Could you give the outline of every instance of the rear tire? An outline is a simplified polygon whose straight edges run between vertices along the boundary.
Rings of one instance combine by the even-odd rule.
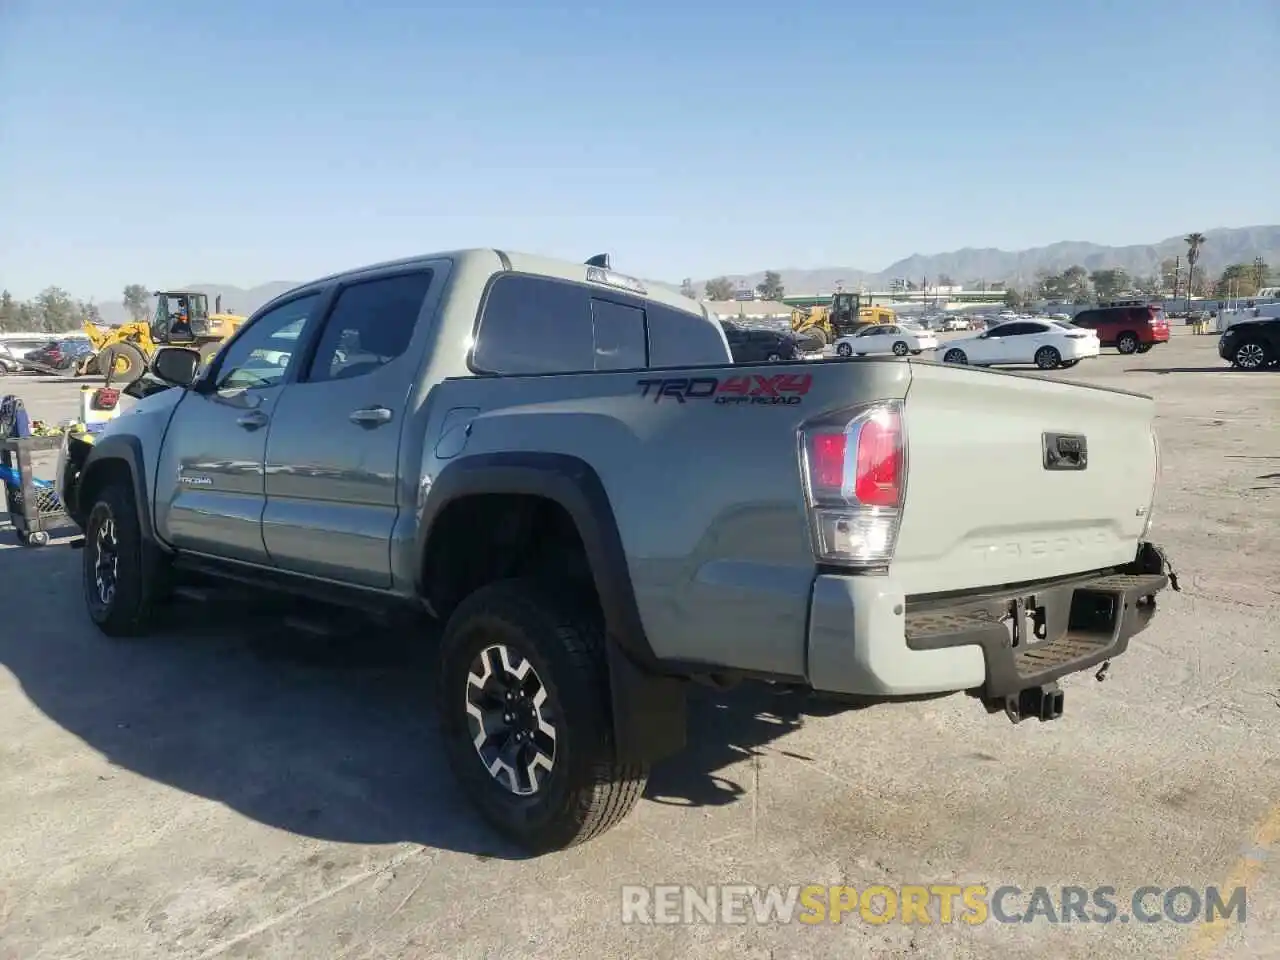
[[[639,800],[649,773],[645,764],[618,764],[614,759],[609,677],[602,619],[590,599],[573,599],[566,591],[517,578],[488,584],[464,599],[449,619],[443,635],[438,705],[446,750],[453,772],[483,817],[499,832],[533,853],[564,849],[600,835],[624,819]]]
[[[946,351],[943,357],[943,362],[961,365],[967,365],[968,361],[967,356],[962,349],[954,348]]]
[[[1117,339],[1117,349],[1120,354],[1129,355],[1137,352],[1140,344],[1136,334],[1129,332],[1123,332]]]
[[[131,343],[122,342],[106,347],[98,356],[98,367],[111,383],[131,384],[140,378],[146,370],[147,362],[143,352]]]
[[[1060,352],[1055,348],[1046,346],[1039,349],[1035,355],[1035,360],[1037,367],[1043,370],[1050,370],[1058,368],[1062,362]]]
[[[905,356],[910,352],[908,345],[902,341],[898,341],[893,344],[892,349],[893,354],[900,357]]]
[[[837,354],[842,357],[851,357],[853,353],[852,347],[847,343],[839,343],[836,348]]]
[[[1264,369],[1277,360],[1273,354],[1268,344],[1259,340],[1247,340],[1237,346],[1231,361],[1233,367],[1242,370],[1251,371]]]

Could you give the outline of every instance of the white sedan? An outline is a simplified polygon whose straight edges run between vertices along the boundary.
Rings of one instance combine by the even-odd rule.
[[[981,366],[1012,364],[1033,364],[1044,370],[1073,367],[1082,359],[1099,356],[1100,344],[1096,333],[1062,321],[1016,320],[997,325],[976,336],[952,340],[940,351],[943,362]]]
[[[835,343],[835,353],[842,357],[889,353],[899,356],[910,354],[919,355],[922,351],[936,349],[938,342],[935,335],[921,328],[894,324],[884,324],[867,327],[852,335],[839,338]]]

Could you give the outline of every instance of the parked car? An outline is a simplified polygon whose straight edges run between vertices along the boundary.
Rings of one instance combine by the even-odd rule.
[[[1226,329],[1219,340],[1218,351],[1220,356],[1240,370],[1258,370],[1280,364],[1280,318],[1259,318],[1240,321]]]
[[[92,344],[85,338],[68,338],[49,342],[39,348],[26,353],[20,362],[23,368],[38,372],[68,376],[74,376],[81,360],[94,352]]]
[[[318,627],[332,604],[443,619],[436,683],[443,753],[466,794],[494,828],[535,852],[562,848],[597,836],[620,821],[642,796],[650,764],[685,745],[689,682],[724,686],[752,676],[863,704],[968,690],[1013,720],[1061,717],[1060,677],[1115,660],[1155,614],[1154,598],[1169,582],[1165,557],[1147,541],[1158,468],[1153,399],[1131,393],[894,359],[734,366],[719,324],[693,301],[614,272],[602,256],[581,264],[488,249],[437,254],[353,270],[299,286],[259,309],[207,366],[195,349],[160,350],[150,372],[169,386],[142,398],[88,443],[68,435],[56,474],[60,499],[84,533],[80,582],[88,617],[106,636],[140,635],[186,573],[312,597]],[[281,330],[302,319],[299,348],[272,370],[259,363]]]
[[[793,333],[759,327],[750,327],[727,321],[721,321],[734,362],[741,363],[753,363],[799,359],[802,355],[798,339]]]
[[[935,335],[923,329],[904,324],[891,324],[867,327],[850,336],[840,337],[835,344],[835,354],[844,357],[883,354],[893,354],[897,356],[918,355],[925,350],[934,350],[939,343]]]
[[[26,354],[45,346],[50,342],[50,338],[46,337],[40,338],[26,338],[6,336],[0,342],[12,356],[20,361]]]
[[[949,317],[943,323],[942,330],[946,332],[966,331],[970,329],[971,325],[969,319],[962,317]]]
[[[0,341],[0,374],[9,374],[18,372],[21,368],[20,362],[10,351],[6,344]]]
[[[942,358],[945,363],[976,365],[980,366],[1034,364],[1041,369],[1069,368],[1075,366],[1080,360],[1098,355],[1100,351],[1099,339],[1092,331],[1077,328],[1057,321],[1016,320],[994,326],[977,336],[952,340],[942,348]]]
[[[1075,315],[1071,322],[1077,326],[1094,331],[1103,347],[1115,347],[1121,354],[1146,353],[1156,344],[1168,342],[1170,334],[1169,325],[1162,306],[1150,304],[1111,306],[1087,309]]]

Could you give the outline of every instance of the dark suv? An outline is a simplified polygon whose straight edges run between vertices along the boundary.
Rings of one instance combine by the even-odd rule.
[[[1239,322],[1228,328],[1219,339],[1218,354],[1239,370],[1258,370],[1280,363],[1280,318],[1262,318]]]
[[[801,355],[797,339],[792,333],[757,327],[744,326],[726,321],[721,321],[735,363],[753,363],[799,359]]]
[[[1120,304],[1102,304],[1098,307],[1080,312],[1071,321],[1074,325],[1096,331],[1102,347],[1114,347],[1122,354],[1145,353],[1157,344],[1167,342],[1171,333],[1162,306],[1138,302]]]
[[[94,352],[92,345],[87,339],[81,338],[50,341],[40,348],[28,352],[20,361],[23,368],[42,373],[74,376],[81,360],[87,355]]]

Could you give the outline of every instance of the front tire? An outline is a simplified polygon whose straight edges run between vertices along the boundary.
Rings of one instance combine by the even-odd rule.
[[[1061,356],[1059,352],[1056,348],[1046,346],[1039,349],[1035,355],[1035,360],[1037,367],[1043,370],[1050,370],[1055,369],[1061,365]]]
[[[892,349],[893,354],[900,357],[905,356],[910,352],[907,344],[901,340],[893,344]]]
[[[146,370],[147,361],[142,351],[129,342],[120,342],[105,348],[98,357],[98,367],[111,383],[131,384],[140,378]]]
[[[853,353],[852,347],[847,343],[839,343],[836,348],[837,354],[842,357],[851,357]]]
[[[943,359],[944,363],[950,363],[964,365],[968,365],[968,359],[963,350],[956,348],[945,351]]]
[[[467,597],[450,617],[443,636],[438,706],[447,753],[453,772],[484,818],[498,831],[531,852],[541,853],[570,847],[604,833],[628,815],[642,793],[649,772],[644,764],[618,764],[613,758],[610,688],[602,620],[590,599],[570,600],[564,592],[521,579],[493,582]]]
[[[111,483],[102,489],[89,513],[85,528],[85,544],[82,553],[82,576],[85,601],[90,618],[105,635],[116,637],[137,636],[146,632],[167,585],[168,563],[144,542],[132,492],[120,483]]]
[[[1266,342],[1255,340],[1242,342],[1236,349],[1231,362],[1234,367],[1241,370],[1251,371],[1264,369],[1276,360]]]
[[[1117,349],[1120,354],[1129,355],[1137,352],[1140,344],[1136,335],[1131,332],[1125,332],[1120,335],[1117,340]]]

